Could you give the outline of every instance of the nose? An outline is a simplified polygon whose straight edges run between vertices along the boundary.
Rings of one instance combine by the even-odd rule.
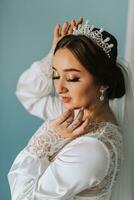
[[[68,89],[66,85],[64,80],[59,79],[55,84],[56,91],[59,95],[60,94],[64,93],[68,91]]]

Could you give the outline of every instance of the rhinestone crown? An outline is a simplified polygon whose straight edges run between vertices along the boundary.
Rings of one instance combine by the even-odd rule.
[[[73,33],[71,34],[76,35],[78,35],[83,34],[95,41],[95,42],[99,47],[103,49],[103,50],[110,59],[110,54],[111,48],[115,45],[111,43],[112,44],[107,43],[110,41],[110,37],[108,37],[103,40],[103,28],[101,28],[98,30],[94,30],[95,26],[94,28],[94,25],[91,25],[91,27],[88,18],[85,23],[86,24],[79,24],[77,29],[75,26],[73,29]]]

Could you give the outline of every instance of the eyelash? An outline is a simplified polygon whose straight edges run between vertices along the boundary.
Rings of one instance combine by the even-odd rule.
[[[72,79],[68,79],[67,81],[72,82],[78,82],[80,78],[76,78]],[[51,78],[54,79],[52,80],[59,79],[59,76],[55,77],[57,76]]]

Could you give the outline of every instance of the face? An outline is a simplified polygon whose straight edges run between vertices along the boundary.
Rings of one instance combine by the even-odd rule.
[[[97,101],[98,95],[100,88],[95,82],[94,78],[83,66],[67,48],[58,49],[53,58],[53,79],[55,88],[57,93],[60,97],[63,102],[64,106],[68,109],[72,108],[77,109],[82,107],[87,108],[91,106]],[[67,98],[61,98],[63,97],[69,97]]]

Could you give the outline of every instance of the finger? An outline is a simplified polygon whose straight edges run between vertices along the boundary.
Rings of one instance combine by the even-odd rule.
[[[83,23],[83,17],[79,17],[79,18],[76,24],[78,25],[79,24]]]
[[[80,125],[83,121],[82,121],[84,113],[84,108],[82,107],[79,111],[74,121],[73,120],[71,124],[70,122],[70,125],[68,127],[70,131],[72,131]]]
[[[73,29],[76,25],[76,21],[74,20],[72,20],[68,30],[68,34],[71,34],[73,31]]]
[[[61,29],[60,24],[56,24],[54,31],[54,37],[56,37],[56,38],[60,36],[60,27]]]
[[[89,123],[89,119],[87,117],[82,124],[80,125],[82,126],[80,126],[73,131],[73,135],[75,136],[82,135],[87,133]]]
[[[72,124],[73,120],[74,122],[74,113],[73,111],[61,125],[62,127],[67,128],[68,128],[69,125]]]
[[[61,34],[63,36],[65,36],[67,32],[68,22],[64,22],[62,27]]]
[[[72,122],[74,119],[74,115],[75,117],[74,112],[74,110],[67,118],[63,123],[66,121],[69,123],[73,123]]]
[[[80,108],[80,109],[76,117],[76,119],[80,117],[80,116],[84,114],[84,107]]]
[[[83,17],[80,17],[77,22],[76,26],[78,27],[78,25],[83,23]]]
[[[55,121],[56,123],[61,124],[70,116],[73,111],[72,109],[70,110],[69,108],[68,110],[61,114]]]
[[[74,129],[73,130],[79,126],[80,126],[83,121],[82,121],[84,113],[84,110],[82,109],[81,108],[78,114],[73,122],[70,126],[70,129]]]

